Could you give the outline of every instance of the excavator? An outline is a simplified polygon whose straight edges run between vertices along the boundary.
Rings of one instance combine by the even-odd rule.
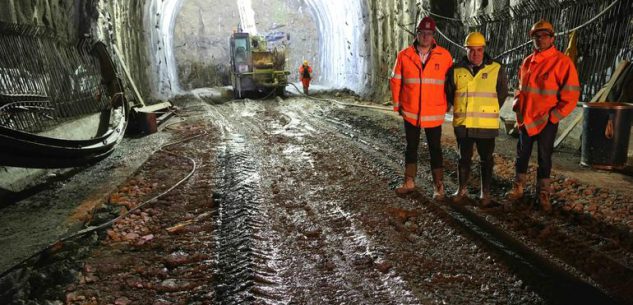
[[[288,80],[289,71],[285,70],[285,63],[286,59],[285,48],[277,43],[275,47],[269,47],[269,43],[265,36],[255,35],[240,31],[232,34],[230,38],[230,71],[234,97],[240,99],[245,97],[250,94],[262,94],[283,96]]]

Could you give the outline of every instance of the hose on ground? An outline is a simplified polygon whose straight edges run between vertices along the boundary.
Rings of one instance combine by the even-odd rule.
[[[390,107],[383,106],[365,105],[359,104],[345,103],[334,99],[320,98],[313,97],[305,94],[301,92],[301,91],[295,84],[291,83],[288,83],[291,85],[296,88],[300,95],[304,96],[306,98],[318,101],[322,101],[329,102],[344,106],[350,107],[354,107],[367,108],[380,110],[387,111],[392,111],[394,110]]]
[[[126,217],[131,213],[144,207],[150,203],[154,202],[159,198],[167,194],[190,178],[194,174],[197,169],[197,164],[195,160],[189,157],[177,154],[165,149],[167,147],[182,143],[205,135],[208,133],[204,132],[175,142],[173,142],[166,144],[160,147],[158,151],[162,151],[173,156],[187,159],[192,166],[191,171],[178,182],[165,191],[143,202],[137,206],[131,209],[124,214],[97,226],[92,226],[79,231],[59,239],[49,244],[45,247],[29,256],[28,258],[22,260],[8,269],[0,273],[0,278],[2,278],[25,264],[32,259],[50,250],[67,241],[81,237],[93,232],[99,230],[109,227],[117,221]]]

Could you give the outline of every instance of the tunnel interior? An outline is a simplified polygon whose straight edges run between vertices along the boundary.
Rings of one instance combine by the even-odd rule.
[[[221,1],[210,1],[191,0],[181,1],[163,9],[159,23],[164,27],[162,36],[173,40],[173,44],[165,44],[165,54],[174,54],[175,60],[166,60],[166,65],[160,65],[157,74],[167,76],[172,84],[179,84],[184,89],[190,90],[196,88],[229,85],[228,67],[229,63],[228,38],[240,25],[243,31],[263,35],[285,35],[284,42],[287,54],[286,69],[290,71],[290,80],[298,81],[297,69],[306,59],[315,69],[315,83],[334,88],[347,88],[361,92],[367,84],[367,57],[369,56],[366,7],[359,1],[327,3],[318,0],[304,1],[289,0],[261,1],[245,0],[227,4]],[[152,49],[151,53],[157,57],[153,62],[160,62],[161,50]]]
[[[387,82],[397,52],[412,42],[411,33],[421,16],[433,14],[442,32],[436,39],[458,57],[463,55],[461,41],[468,31],[477,30],[484,32],[491,43],[490,53],[494,55],[503,54],[501,62],[514,66],[524,53],[530,51],[523,32],[540,17],[553,20],[561,35],[557,42],[558,49],[567,49],[567,31],[577,28],[584,38],[578,42],[582,55],[579,59],[583,81],[588,84],[585,95],[595,93],[620,60],[630,56],[630,26],[624,21],[631,10],[630,1],[580,1],[587,6],[574,6],[573,1],[543,2],[543,6],[534,4],[540,1],[423,1],[401,0],[378,1],[374,0],[356,1],[290,0],[258,1],[248,0],[232,2],[189,0],[151,0],[134,2],[41,0],[30,2],[6,0],[0,13],[0,22],[41,27],[72,44],[87,36],[111,46],[113,57],[125,86],[135,83],[140,95],[152,101],[163,100],[194,87],[226,84],[226,38],[240,23],[251,22],[260,34],[275,31],[290,33],[287,67],[295,81],[298,65],[305,58],[315,67],[316,83],[335,88],[346,88],[381,101],[389,98]],[[592,60],[596,46],[610,44],[616,47],[605,50],[606,61]],[[608,30],[610,36],[595,35]],[[130,76],[124,75],[122,64],[128,71]]]
[[[629,139],[627,172],[598,172],[577,166],[582,134],[583,104],[596,95],[602,100],[633,101],[633,67],[620,64],[633,59],[633,0],[234,0],[151,0],[129,1],[97,0],[5,0],[0,8],[0,249],[0,303],[23,304],[26,297],[66,300],[68,304],[97,304],[96,298],[108,298],[107,304],[136,304],[133,298],[160,304],[248,303],[254,296],[271,304],[349,303],[410,304],[426,303],[469,304],[479,297],[479,303],[508,304],[582,303],[584,297],[633,299],[633,227],[630,186],[633,181],[633,138]],[[505,196],[517,181],[514,150],[518,141],[511,134],[516,118],[510,99],[487,115],[498,120],[490,206],[482,203],[484,192],[481,157],[474,157],[471,179],[462,180],[460,140],[453,130],[454,111],[442,116],[441,153],[445,155],[439,172],[427,158],[429,143],[422,144],[414,175],[402,154],[406,149],[401,113],[395,112],[389,83],[397,53],[410,45],[420,18],[434,15],[438,25],[435,40],[458,61],[465,55],[463,40],[470,31],[480,31],[486,36],[486,51],[508,71],[511,92],[517,89],[517,69],[533,48],[528,31],[539,18],[551,20],[556,30],[556,48],[573,56],[582,82],[582,97],[568,118],[560,122],[561,144],[552,177],[553,205],[548,212],[538,203],[542,181],[531,164],[524,202],[513,202]],[[236,96],[229,70],[230,35],[239,30],[281,40],[290,82],[298,84],[298,68],[306,59],[314,69],[314,93],[276,89],[263,96]],[[453,198],[436,199],[437,175]],[[398,186],[407,179],[417,181],[407,194],[398,194]],[[425,82],[421,74],[402,78],[405,85]],[[453,199],[465,190],[464,203]],[[92,260],[75,259],[96,253]],[[616,82],[614,74],[629,75]],[[479,95],[492,99],[490,91]]]

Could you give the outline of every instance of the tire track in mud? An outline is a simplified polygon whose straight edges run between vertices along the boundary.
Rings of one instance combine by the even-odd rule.
[[[464,303],[468,296],[480,292],[478,287],[470,288],[456,297],[445,295],[463,280],[468,271],[453,271],[429,249],[418,252],[415,239],[437,237],[424,234],[441,234],[447,229],[433,229],[429,232],[418,231],[419,236],[393,245],[378,241],[367,233],[366,219],[359,220],[364,208],[346,206],[351,199],[344,189],[337,189],[339,182],[361,184],[369,178],[372,184],[378,179],[396,180],[402,166],[395,160],[400,154],[392,142],[376,141],[375,137],[367,137],[353,125],[327,115],[328,109],[320,106],[310,109],[305,104],[287,105],[266,101],[251,103],[232,103],[220,106],[226,115],[212,115],[225,132],[219,160],[224,171],[218,174],[217,184],[221,190],[217,222],[217,270],[216,301],[220,304],[255,303],[304,303],[333,302],[395,304],[433,303],[438,300],[457,304]],[[338,167],[369,166],[376,176],[325,179],[315,176],[315,154],[318,150],[323,154],[341,154]],[[455,227],[445,207],[427,203],[430,184],[419,187],[426,193],[411,199],[424,205],[415,209],[422,213],[439,216],[442,227]],[[404,257],[408,270],[401,265],[380,272],[376,270],[384,261],[392,260]],[[537,300],[525,293],[519,303],[532,304]],[[322,175],[335,174],[342,170],[335,168],[321,168]],[[438,269],[432,265],[440,263],[442,273],[425,274]],[[478,251],[466,250],[465,254],[479,256]],[[423,280],[417,280],[415,274],[420,274]],[[518,303],[510,296],[505,299]]]
[[[406,279],[407,285],[416,291],[416,295],[428,303],[466,304],[473,302],[473,293],[483,302],[488,300],[479,296],[489,286],[474,287],[469,291],[460,284],[471,270],[451,266],[448,262],[456,259],[458,264],[468,264],[473,257],[481,256],[482,252],[472,248],[467,250],[460,246],[455,249],[457,253],[465,252],[465,257],[438,257],[436,253],[442,253],[454,244],[463,244],[467,247],[473,242],[458,236],[451,237],[454,233],[447,224],[446,219],[437,220],[437,212],[427,205],[427,200],[422,196],[413,202],[423,203],[412,210],[400,210],[400,212],[411,215],[415,218],[424,219],[425,225],[430,217],[433,223],[443,222],[442,226],[434,225],[428,230],[422,227],[422,231],[409,233],[408,224],[398,223],[391,218],[387,220],[388,225],[393,225],[400,236],[395,239],[392,233],[386,233],[388,240],[380,246],[376,252],[391,253],[386,256],[387,260],[397,261],[393,273]],[[392,177],[399,176],[394,169],[402,167],[389,156],[393,156],[393,149],[380,143],[366,141],[358,136],[358,132],[350,125],[332,118],[314,117],[315,124],[324,120],[330,122],[321,128],[330,130],[329,141],[323,144],[323,150],[334,153],[343,151],[343,157],[339,164],[351,164],[349,169],[343,170],[343,175],[350,171],[358,174],[351,189],[342,191],[341,202],[357,202],[356,196],[371,201],[373,196],[359,193],[366,192],[367,188],[357,185],[367,183],[374,185],[382,178],[387,176]],[[353,218],[361,218],[365,225],[377,222],[373,216],[382,214],[391,209],[399,210],[398,205],[400,200],[387,190],[373,188],[376,194],[372,201],[384,202],[387,206],[376,205],[349,207],[344,208],[357,215]],[[422,239],[441,240],[449,236],[452,241],[444,245],[429,242],[440,248],[420,249],[416,248],[430,243],[419,241]],[[533,304],[536,299],[524,292],[518,294],[510,303]],[[343,178],[332,181],[334,183],[347,183],[350,179]],[[350,245],[342,244],[342,249],[348,249]],[[326,164],[326,172],[335,172],[328,169]],[[391,228],[382,226],[389,232]],[[341,165],[332,165],[333,169]],[[491,287],[496,282],[491,280]],[[368,175],[367,169],[373,173]],[[524,298],[518,303],[518,298]],[[516,293],[522,289],[515,289]]]
[[[216,265],[215,300],[217,304],[275,304],[284,303],[285,296],[283,284],[277,275],[276,250],[270,246],[270,238],[267,234],[268,228],[265,215],[261,212],[261,205],[265,197],[262,193],[261,162],[256,158],[258,150],[250,135],[241,133],[241,127],[213,109],[211,115],[223,129],[223,142],[218,148],[218,164],[222,170],[217,172],[214,180],[219,192],[215,199],[217,204],[216,229],[215,243],[217,248]],[[225,113],[233,113],[224,109]]]
[[[290,296],[290,302],[299,304],[340,303],[360,304],[369,302],[375,304],[420,304],[419,300],[409,291],[405,283],[395,273],[383,274],[375,269],[374,260],[380,261],[380,255],[371,252],[372,246],[369,239],[354,221],[354,216],[347,213],[339,206],[345,203],[337,201],[330,197],[323,198],[314,190],[324,188],[323,181],[311,181],[307,184],[300,177],[312,175],[314,161],[311,155],[311,143],[321,135],[319,123],[306,120],[309,115],[306,110],[272,103],[266,105],[260,116],[243,121],[242,125],[257,126],[257,130],[266,135],[263,139],[270,143],[261,143],[267,150],[264,168],[268,169],[263,175],[266,181],[272,181],[271,185],[273,196],[260,210],[273,225],[271,236],[282,236],[276,240],[277,247],[282,248],[284,268],[281,272]],[[290,207],[287,202],[280,202],[278,197],[301,199],[306,202],[300,209],[307,212],[298,217],[292,217],[294,207]],[[280,209],[280,205],[286,208],[285,214]],[[287,184],[282,181],[285,179],[293,180]],[[317,144],[328,139],[318,139]]]
[[[340,207],[345,203],[333,201],[311,206],[321,216],[319,220],[320,227],[324,228],[325,243],[327,247],[338,250],[339,257],[335,257],[334,263],[338,272],[336,281],[349,287],[349,291],[355,293],[348,296],[344,301],[359,304],[367,301],[367,295],[375,304],[386,304],[390,303],[405,304],[421,304],[420,300],[413,295],[408,286],[395,272],[382,274],[376,271],[376,266],[384,263],[385,259],[379,252],[375,250],[370,239],[355,221],[355,216],[345,211]],[[367,283],[369,278],[375,278],[377,283]],[[369,273],[365,278],[362,273]]]
[[[606,254],[588,247],[586,242],[570,236],[566,236],[558,231],[570,231],[560,224],[552,224],[556,221],[546,221],[546,226],[561,226],[560,230],[552,230],[551,234],[566,245],[565,249],[545,247],[556,256],[555,262],[547,259],[541,250],[534,250],[535,244],[531,240],[525,245],[526,240],[505,232],[503,227],[497,227],[500,223],[506,225],[528,221],[533,227],[542,224],[531,213],[507,216],[493,211],[481,211],[485,214],[494,215],[498,218],[492,221],[480,215],[471,208],[458,206],[446,206],[431,203],[430,207],[435,213],[446,221],[458,226],[467,234],[482,242],[491,251],[501,255],[511,268],[529,282],[534,283],[534,287],[539,288],[543,296],[555,301],[594,302],[602,304],[613,304],[617,302],[607,296],[601,287],[606,287],[620,301],[628,303],[631,299],[622,287],[626,287],[630,277],[630,267],[610,258]],[[350,125],[345,119],[340,120],[335,117],[326,119],[344,134],[355,140],[356,145],[363,148],[368,154],[374,155],[377,167],[392,173],[389,177],[399,176],[393,162],[387,162],[378,156],[385,153],[375,148],[387,146],[373,142],[368,146],[362,137],[378,139],[363,133],[367,132],[374,133],[368,126],[355,127],[357,121],[352,121]],[[623,284],[620,277],[609,279],[603,272],[597,273],[583,265],[574,264],[574,258],[568,256],[572,249],[587,254],[593,262],[584,261],[595,266],[601,265],[607,270],[620,270],[625,273]],[[417,186],[425,192],[412,196],[421,203],[428,203],[431,192],[430,184]],[[457,157],[454,151],[444,148],[445,167],[456,168],[455,161]],[[598,284],[598,288],[591,286],[597,284],[586,276],[598,276],[602,285]],[[573,268],[588,272],[579,277],[578,271]],[[454,182],[444,180],[449,186],[455,187]],[[545,286],[540,283],[550,283],[554,288]],[[348,130],[351,126],[358,129],[352,132]],[[395,151],[395,146],[386,151]],[[422,152],[422,158],[426,154]],[[390,133],[385,131],[385,135]]]

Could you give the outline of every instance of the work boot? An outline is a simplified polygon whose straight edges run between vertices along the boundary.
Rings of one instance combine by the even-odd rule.
[[[537,186],[538,201],[540,205],[544,212],[548,213],[552,211],[552,206],[550,200],[550,195],[551,191],[550,186],[550,179],[546,178],[542,178],[544,179],[538,179]]]
[[[517,173],[513,182],[512,190],[506,194],[507,199],[513,201],[514,201],[518,200],[522,198],[524,193],[524,188],[526,181],[526,174],[522,173]]]
[[[470,168],[468,168],[458,165],[458,185],[459,183],[458,190],[452,195],[452,202],[457,204],[462,202],[467,196],[467,187],[470,175]]]
[[[398,194],[406,194],[411,192],[415,190],[415,178],[417,174],[417,164],[413,163],[410,163],[405,165],[405,180],[402,186],[399,187],[394,190]]]
[[[491,194],[490,191],[492,182],[493,168],[493,164],[483,164],[482,162],[480,169],[481,188],[480,195],[480,203],[482,207],[490,207],[492,204]]]
[[[439,201],[444,200],[445,198],[445,193],[443,181],[443,168],[432,169],[433,186],[434,190],[433,191],[433,199]]]
[[[308,87],[303,87],[303,91],[305,95],[306,95],[310,94],[308,92]]]

